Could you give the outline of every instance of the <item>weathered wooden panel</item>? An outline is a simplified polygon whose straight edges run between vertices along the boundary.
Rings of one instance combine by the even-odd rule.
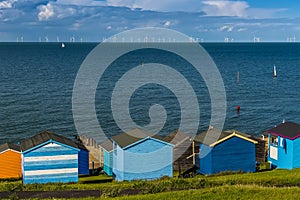
[[[257,142],[259,142],[255,145],[256,149],[256,161],[262,163],[266,161],[266,141],[261,139],[256,139]]]
[[[173,170],[175,171],[179,171],[183,172],[193,167],[195,163],[196,166],[196,157],[198,156],[199,150],[199,144],[195,143],[194,145],[194,149],[193,151],[193,146],[191,142],[189,141],[187,141],[183,143],[175,146],[174,148],[173,163]],[[176,160],[174,159],[177,158]]]

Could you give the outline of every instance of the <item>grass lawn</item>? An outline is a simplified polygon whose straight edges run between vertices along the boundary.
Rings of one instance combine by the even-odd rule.
[[[123,200],[140,199],[151,200],[155,199],[166,200],[174,199],[205,200],[213,200],[211,199],[220,200],[226,200],[224,199],[233,200],[243,200],[241,199],[250,200],[264,200],[268,199],[277,200],[293,200],[300,199],[300,188],[295,187],[291,188],[267,188],[256,186],[252,186],[237,185],[233,186],[224,186],[194,190],[183,191],[169,192],[162,193],[156,194],[152,194],[132,196],[113,198],[110,199]]]
[[[180,191],[166,192],[154,194],[150,194],[129,196],[118,197],[112,198],[107,197],[104,199],[110,200],[152,200],[156,199],[163,200],[175,200],[179,199],[194,200],[247,200],[264,200],[268,199],[277,200],[296,200],[300,199],[300,187],[273,188],[275,187],[263,187],[252,185],[235,185],[231,186],[225,185],[227,186],[222,186],[210,188],[206,188],[194,190],[186,190]],[[81,200],[92,200],[103,199],[103,198],[81,198]]]
[[[300,197],[295,195],[300,195],[300,169],[295,169],[293,170],[277,170],[255,173],[253,173],[206,176],[199,175],[193,178],[164,178],[152,181],[142,181],[144,180],[128,182],[126,181],[120,182],[112,181],[111,177],[103,175],[98,176],[82,177],[80,178],[78,183],[72,183],[64,184],[60,183],[42,184],[32,184],[23,186],[20,180],[18,181],[10,181],[0,180],[0,191],[49,191],[72,190],[101,190],[104,196],[109,197],[113,197],[120,196],[122,190],[131,190],[140,191],[143,195],[118,198],[144,198],[148,199],[153,198],[152,194],[156,195],[155,198],[164,199],[179,199],[183,198],[197,199],[201,194],[201,199],[210,199],[214,196],[214,199],[239,199],[239,196],[242,195],[240,199],[285,199],[300,199]],[[282,196],[284,198],[278,198]]]

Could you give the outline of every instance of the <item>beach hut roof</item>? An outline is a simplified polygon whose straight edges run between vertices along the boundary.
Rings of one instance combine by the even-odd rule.
[[[109,139],[108,139],[103,142],[99,144],[101,145],[98,145],[107,151],[107,152],[111,152],[113,149],[113,144],[111,140]]]
[[[187,135],[179,131],[175,131],[171,133],[164,138],[164,142],[165,141],[171,144],[176,145],[177,145],[189,139],[190,139],[192,138]]]
[[[299,137],[300,137],[300,124],[299,124],[292,122],[285,122],[271,129],[267,130],[267,132],[273,135],[275,135],[279,136],[293,140]]]
[[[82,150],[89,151],[86,147],[85,145],[80,142],[76,142],[77,148]]]
[[[120,134],[112,137],[112,140],[116,142],[120,147],[124,149],[125,148],[139,141],[149,137],[156,139],[168,144],[163,138],[159,136],[138,128],[136,128],[124,133]]]
[[[246,140],[255,144],[257,144],[257,141],[251,138],[251,136],[247,134],[234,130],[221,131],[215,128],[209,128],[209,130],[199,134],[194,138],[195,141],[205,145],[213,147],[222,142],[232,137],[238,137],[242,139]]]
[[[0,147],[0,153],[7,150],[12,150],[20,152],[20,147],[17,145],[10,143],[3,143],[5,144],[1,144]]]
[[[21,140],[20,145],[21,149],[23,152],[33,148],[46,142],[50,140],[52,140],[60,143],[69,146],[73,147],[77,149],[79,148],[77,144],[73,141],[72,140],[60,135],[58,135],[48,131],[44,131],[32,137],[25,139]]]

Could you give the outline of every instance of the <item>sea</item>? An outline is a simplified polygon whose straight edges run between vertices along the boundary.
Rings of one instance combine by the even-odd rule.
[[[65,48],[61,48],[61,43],[0,43],[0,143],[9,142],[17,143],[21,139],[27,138],[46,130],[72,138],[78,134],[73,115],[72,98],[75,80],[81,66],[89,53],[96,47],[99,43],[66,43]],[[260,135],[265,131],[284,121],[300,122],[300,43],[201,43],[202,47],[206,50],[217,66],[223,81],[226,94],[226,114],[224,129],[233,129],[254,135]],[[139,65],[142,67],[148,63],[160,63],[170,66],[182,74],[191,85],[198,99],[200,110],[198,132],[205,131],[210,124],[211,100],[205,82],[184,59],[170,53],[164,53],[156,49],[146,49],[132,52],[118,58],[109,67],[100,79],[95,96],[95,107],[98,121],[102,129],[109,137],[120,133],[121,129],[115,121],[112,111],[110,98],[117,81],[128,71]],[[149,110],[151,106],[159,104],[166,110],[166,120],[159,134],[165,135],[179,128],[181,120],[181,106],[174,92],[170,89],[160,84],[148,83],[135,90],[131,97],[129,104],[130,117],[137,124],[142,127],[150,123]],[[277,72],[277,77],[273,78],[273,68],[275,64]],[[87,133],[95,131],[96,127],[88,127]],[[240,113],[236,112],[236,106],[240,106]]]

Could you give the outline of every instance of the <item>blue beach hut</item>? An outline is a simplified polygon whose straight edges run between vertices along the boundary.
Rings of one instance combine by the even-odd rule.
[[[256,157],[255,144],[257,144],[257,141],[250,139],[250,135],[245,134],[234,130],[230,131],[225,131],[221,132],[214,128],[210,128],[208,131],[200,134],[195,137],[195,142],[199,143],[199,156],[200,162],[199,173],[204,174],[212,174],[221,172],[226,171],[232,171],[255,172],[256,170]]]
[[[89,150],[81,143],[76,143],[78,147],[79,150],[78,155],[78,174],[81,175],[89,175]]]
[[[100,151],[100,155],[102,158],[103,159],[99,158],[101,159],[103,163],[102,162],[104,172],[109,176],[112,176],[113,158],[113,144],[111,140],[109,139],[103,142],[99,145]]]
[[[79,169],[78,171],[79,151],[78,144],[69,139],[59,135],[46,131],[29,138],[21,140],[20,145],[22,156],[22,164],[23,184],[39,183],[58,182],[78,182],[78,177]]]
[[[125,133],[112,137],[113,145],[113,175],[117,181],[121,181],[125,180],[150,179],[156,179],[165,176],[172,176],[173,174],[172,160],[173,156],[173,145],[172,145],[145,131],[140,129],[134,129]]]
[[[272,167],[277,168],[287,169],[300,168],[300,124],[292,122],[284,122],[271,129],[267,130],[268,136],[268,160],[272,165]]]

